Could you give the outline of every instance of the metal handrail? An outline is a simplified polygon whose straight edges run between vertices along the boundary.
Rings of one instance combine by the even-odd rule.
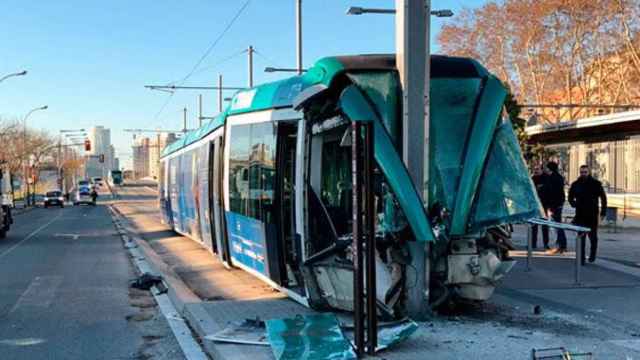
[[[532,244],[533,240],[532,231],[532,225],[541,225],[560,230],[572,231],[576,233],[576,240],[575,244],[576,250],[574,276],[575,274],[575,285],[581,285],[581,269],[582,249],[582,245],[584,241],[584,235],[591,230],[586,227],[562,223],[540,218],[533,218],[526,221],[528,222],[527,236],[527,258],[526,267],[527,271],[531,271],[532,267],[532,251],[533,249]]]

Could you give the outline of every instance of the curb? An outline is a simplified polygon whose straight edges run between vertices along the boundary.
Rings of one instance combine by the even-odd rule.
[[[137,235],[137,231],[129,224],[126,218],[115,205],[108,205],[114,216],[114,225],[117,221],[118,230],[126,246],[134,246],[140,255],[146,258],[153,274],[162,276],[164,281],[167,286],[169,298],[177,310],[185,319],[190,326],[192,331],[199,337],[200,345],[212,359],[247,359],[243,354],[243,345],[218,343],[205,339],[205,336],[222,330],[221,325],[212,319],[202,305],[203,302],[161,258],[151,246],[143,239]]]
[[[152,293],[157,303],[178,341],[186,359],[205,359],[209,358],[208,350],[202,340],[203,334],[201,328],[192,325],[197,323],[187,308],[187,304],[192,303],[200,304],[201,299],[190,290],[173,270],[163,262],[159,256],[145,240],[136,235],[136,231],[128,224],[126,219],[114,205],[108,205],[114,225],[123,242],[123,246],[127,249],[134,263],[142,273],[147,272],[154,275],[161,275],[167,290],[165,298],[152,288]],[[182,322],[191,325],[181,331],[182,338],[188,330],[189,334],[184,346],[171,322]],[[172,315],[172,308],[178,314]]]

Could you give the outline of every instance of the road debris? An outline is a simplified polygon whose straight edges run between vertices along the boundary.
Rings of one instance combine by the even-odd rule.
[[[144,273],[130,283],[130,287],[143,290],[150,290],[154,286],[162,283],[162,276],[153,275],[148,273]]]

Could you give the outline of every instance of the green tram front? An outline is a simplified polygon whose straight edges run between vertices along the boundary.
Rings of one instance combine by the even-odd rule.
[[[324,58],[304,74],[239,92],[222,115],[165,150],[162,161],[160,200],[165,221],[182,233],[202,242],[230,266],[240,267],[290,295],[293,299],[313,307],[353,310],[353,271],[351,241],[352,190],[350,124],[354,121],[372,121],[374,129],[374,194],[376,229],[377,296],[380,313],[392,318],[406,315],[408,272],[412,270],[409,244],[422,242],[427,256],[430,305],[436,306],[449,299],[488,300],[498,281],[514,265],[508,256],[510,234],[506,225],[539,215],[539,205],[509,121],[501,116],[506,91],[499,81],[473,60],[432,55],[428,203],[423,204],[401,160],[402,109],[401,90],[393,55],[367,55]]]

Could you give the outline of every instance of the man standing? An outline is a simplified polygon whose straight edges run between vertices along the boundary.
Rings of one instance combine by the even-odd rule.
[[[543,172],[541,165],[536,165],[533,170],[532,183],[533,181],[539,199],[542,205],[546,212],[547,207],[545,203],[547,199],[545,196],[545,185],[548,180],[548,176]],[[538,238],[538,225],[532,225],[532,246],[535,250],[537,248]],[[544,226],[543,229],[543,239],[544,249],[547,250],[549,249],[548,242],[548,227]]]
[[[545,173],[547,176],[546,187],[544,193],[545,200],[542,201],[545,208],[545,212],[553,221],[561,223],[562,221],[562,210],[565,200],[564,184],[565,184],[563,176],[558,173],[558,163],[551,161],[546,164]],[[557,247],[549,252],[550,254],[563,253],[566,251],[567,245],[566,237],[563,229],[557,229]],[[548,227],[543,227],[543,241],[548,244]]]
[[[587,165],[580,166],[580,175],[578,179],[572,183],[569,193],[569,202],[576,210],[573,224],[589,228],[590,251],[589,262],[595,262],[598,243],[597,231],[598,223],[598,213],[603,219],[606,215],[607,201],[606,195],[602,186],[601,182],[592,177],[590,169]],[[585,260],[585,240],[583,237],[582,242],[582,263],[584,266]],[[600,212],[598,208],[598,199],[601,204]]]

